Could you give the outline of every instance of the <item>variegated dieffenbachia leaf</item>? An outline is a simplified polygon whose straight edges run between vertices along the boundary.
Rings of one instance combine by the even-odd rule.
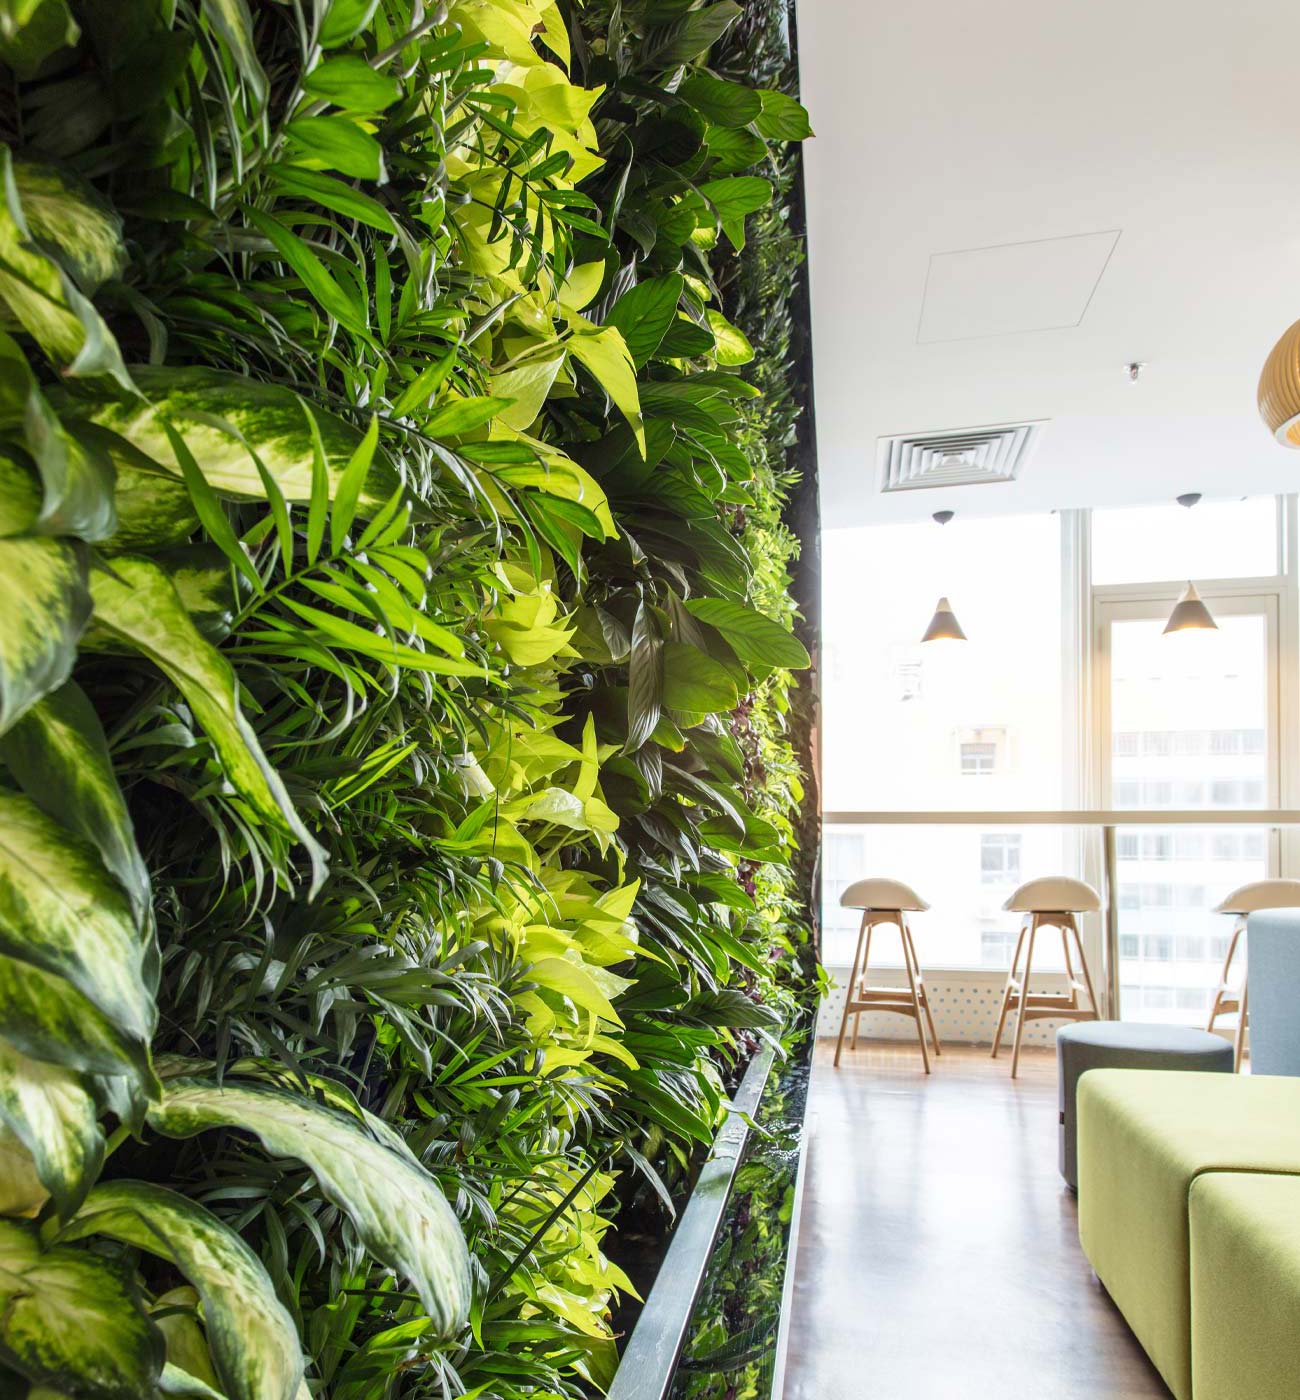
[[[87,581],[88,562],[85,547],[74,540],[17,536],[0,539],[0,596],[6,601],[0,616],[0,734],[9,728],[28,708],[68,679],[77,653],[77,644],[92,610]]]
[[[148,1111],[149,1125],[166,1136],[189,1137],[214,1126],[239,1127],[255,1134],[271,1154],[299,1159],[316,1175],[323,1195],[350,1217],[362,1243],[378,1260],[412,1281],[437,1333],[445,1338],[458,1332],[467,1321],[471,1292],[469,1257],[458,1222],[435,1179],[407,1157],[378,1141],[353,1117],[305,1098],[263,1086],[184,1079],[167,1082],[162,1099]]]
[[[92,542],[108,539],[116,529],[115,476],[112,460],[95,444],[88,445],[68,433],[40,390],[31,388],[24,413],[24,440],[44,484],[42,508],[32,532],[49,535],[73,535]]]
[[[143,1311],[125,1264],[74,1246],[56,1245],[44,1250],[34,1227],[0,1219],[0,1360],[21,1373],[34,1385],[44,1385],[67,1395],[92,1396],[97,1400],[141,1400],[153,1396],[164,1361],[162,1336]]]
[[[77,1073],[62,1067],[30,1059],[4,1039],[0,1039],[0,1119],[31,1155],[38,1179],[55,1201],[61,1217],[70,1218],[99,1173],[103,1161],[104,1139],[98,1122],[95,1102]]]
[[[255,733],[238,704],[238,681],[228,660],[199,633],[167,573],[154,561],[136,556],[122,556],[112,560],[112,572],[98,571],[91,580],[96,623],[153,661],[180,689],[219,757],[225,776],[262,821],[305,845],[313,866],[312,894],[319,886],[326,872],[324,851],[309,833],[294,808],[279,775],[266,758]]]
[[[15,958],[0,954],[0,1023],[5,1037],[31,1058],[106,1077],[105,1084],[121,1081],[131,1088],[118,1096],[122,1110],[127,1110],[133,1093],[137,1099],[155,1094],[158,1086],[151,1067],[148,1043],[126,1033],[65,979]]]
[[[14,184],[21,199],[24,218],[33,239],[54,252],[82,290],[90,297],[106,282],[120,277],[127,263],[122,219],[93,186],[67,168],[24,160],[13,161]]]
[[[121,1181],[97,1186],[74,1219],[62,1228],[58,1237],[63,1242],[104,1234],[171,1261],[196,1288],[201,1299],[209,1353],[219,1384],[229,1400],[294,1400],[303,1380],[303,1360],[294,1322],[275,1294],[274,1286],[261,1261],[234,1231],[203,1207],[176,1192],[141,1182]]]
[[[32,1154],[12,1130],[0,1123],[0,1217],[35,1217],[50,1198],[50,1192],[41,1179]]]
[[[94,844],[103,862],[128,893],[138,927],[145,927],[150,909],[150,879],[137,846],[130,814],[114,773],[107,743],[99,718],[83,691],[71,680],[36,703],[0,740],[0,756],[28,797],[55,820]]]
[[[67,981],[132,1040],[148,1044],[157,1023],[157,1008],[146,974],[151,939],[141,937],[126,893],[109,874],[94,847],[51,818],[24,795],[0,791],[0,952]]]
[[[145,399],[113,400],[90,406],[68,402],[67,413],[78,411],[96,426],[116,434],[161,470],[179,477],[182,472],[164,425],[169,424],[180,435],[208,483],[215,491],[235,497],[265,499],[265,487],[249,448],[254,450],[287,502],[311,501],[315,442],[302,401],[290,389],[227,372],[202,368],[136,367],[131,373]],[[361,442],[364,434],[342,419],[313,407],[323,447],[331,499],[336,493],[345,467]],[[364,506],[382,504],[398,485],[396,472],[381,450],[376,452],[359,498]]]
[[[133,388],[114,337],[85,293],[80,290],[64,263],[47,251],[28,219],[20,184],[32,167],[24,167],[21,176],[8,148],[0,145],[0,298],[55,366],[70,377],[108,375],[129,391]],[[79,226],[89,246],[97,247],[114,236],[97,201],[68,192],[61,228]],[[91,254],[83,266],[102,268],[102,257]],[[75,253],[70,263],[79,265]]]

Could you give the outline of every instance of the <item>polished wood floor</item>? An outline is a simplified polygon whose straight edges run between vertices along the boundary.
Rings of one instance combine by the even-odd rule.
[[[1058,1175],[1056,1060],[1050,1050],[1023,1051],[1019,1080],[1009,1079],[1009,1055],[994,1062],[983,1047],[945,1047],[931,1077],[923,1076],[916,1048],[864,1041],[832,1069],[833,1042],[822,1042],[817,1051],[809,1111],[810,1134],[784,1400],[981,1400],[1013,1396],[1045,1400],[1133,1400],[1170,1395],[1092,1273],[1078,1246],[1075,1202]]]

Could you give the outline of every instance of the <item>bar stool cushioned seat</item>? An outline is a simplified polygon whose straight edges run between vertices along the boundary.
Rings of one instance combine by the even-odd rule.
[[[925,912],[931,907],[914,890],[903,882],[887,878],[872,877],[856,881],[847,887],[840,898],[841,907],[880,911],[893,910],[916,912]]]
[[[1300,1081],[1284,1078],[1106,1068],[1087,1073],[1077,1087],[1079,1236],[1088,1261],[1178,1400],[1192,1400],[1190,1191],[1196,1178],[1211,1171],[1300,1175]]]
[[[1054,876],[1034,879],[1019,886],[1002,907],[1012,912],[1095,912],[1101,909],[1099,893],[1085,882],[1068,877]]]
[[[1065,1025],[1057,1034],[1058,1077],[1060,1117],[1059,1156],[1061,1174],[1072,1188],[1077,1187],[1076,1092],[1080,1076],[1086,1071],[1099,1068],[1123,1068],[1231,1072],[1233,1068],[1233,1046],[1224,1038],[1198,1029],[1182,1026],[1110,1021],[1098,1021]]]
[[[1300,1374],[1300,1261],[1300,1176],[1233,1173],[1203,1173],[1190,1188],[1192,1375],[1195,1400],[1282,1400],[1295,1395]]]

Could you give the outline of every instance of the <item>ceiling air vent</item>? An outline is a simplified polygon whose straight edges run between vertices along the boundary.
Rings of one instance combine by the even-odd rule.
[[[1044,423],[1032,422],[918,434],[907,434],[879,439],[877,456],[880,473],[880,488],[883,492],[1016,481],[1037,443]]]

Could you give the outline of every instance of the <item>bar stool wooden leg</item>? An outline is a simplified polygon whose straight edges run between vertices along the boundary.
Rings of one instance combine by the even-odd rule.
[[[1230,940],[1218,987],[1215,994],[1206,1030],[1214,1031],[1216,1019],[1219,1015],[1227,1013],[1236,1007],[1237,999],[1231,992],[1231,970],[1240,937],[1247,921],[1242,917],[1236,921]]]
[[[997,1059],[1000,1048],[1000,1044],[1013,996],[1012,989],[1015,982],[1026,931],[1027,921],[1022,919],[1011,966],[1004,989],[1000,1012],[992,1047],[992,1058]]]
[[[898,918],[900,933],[903,943],[905,965],[925,1073],[929,1075],[931,1070],[922,1009],[911,958],[908,954],[908,939],[903,915],[900,911]]]
[[[1234,1040],[1234,1073],[1240,1073],[1242,1060],[1245,1048],[1248,1017],[1248,975],[1242,984],[1239,1001],[1238,1023]]]
[[[1073,915],[1070,915],[1070,928],[1073,935],[1078,953],[1081,970],[1093,1013],[1093,1019],[1100,1019],[1100,1005],[1091,978],[1077,923]]]
[[[1024,974],[1021,984],[1016,1028],[1013,1046],[1013,1057],[1011,1075],[1013,1079],[1017,1077],[1022,1038],[1025,1025],[1033,952],[1040,916],[1036,913],[1031,916],[1028,934]]]
[[[1064,923],[1059,926],[1059,931],[1061,936],[1062,948],[1070,1000],[1069,1004],[1071,1009],[1078,1009],[1078,989],[1071,958],[1069,940],[1069,930]]]
[[[851,1006],[858,988],[859,972],[859,965],[863,952],[863,945],[868,926],[868,913],[864,911],[863,917],[855,952],[851,976],[846,988],[845,1007],[839,1032],[833,1065],[838,1069]]]
[[[929,995],[929,991],[920,968],[914,942],[911,934],[910,925],[904,924],[905,951],[910,952],[911,961],[916,974],[921,1000],[933,1045],[933,1052],[936,1057],[941,1056],[941,1048],[933,1018]]]
[[[859,980],[865,983],[867,979],[871,944],[874,930],[874,924],[868,921],[865,931],[865,943],[859,975]],[[861,1011],[855,1013],[853,1031],[850,1043],[851,1052],[856,1050],[860,1028]]]

